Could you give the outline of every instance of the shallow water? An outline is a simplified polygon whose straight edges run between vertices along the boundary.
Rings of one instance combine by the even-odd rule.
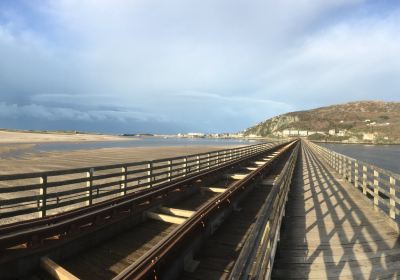
[[[122,141],[113,141],[91,142],[67,143],[44,143],[36,145],[32,150],[41,152],[48,151],[66,151],[86,149],[111,148],[143,147],[155,146],[183,146],[206,145],[218,146],[241,145],[255,144],[258,143],[252,140],[226,139],[181,138],[171,138],[149,137],[138,138],[136,137],[131,137],[132,140]]]
[[[378,145],[356,144],[325,144],[319,144],[333,150],[337,152],[351,157],[377,166],[391,171],[400,174],[400,145]]]

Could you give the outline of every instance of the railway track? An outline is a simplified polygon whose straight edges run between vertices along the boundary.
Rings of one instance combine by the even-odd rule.
[[[297,150],[297,141],[278,145],[265,150],[170,183],[147,189],[129,196],[108,201],[43,219],[38,219],[0,227],[0,243],[2,254],[0,261],[0,271],[5,279],[14,277],[32,275],[32,279],[174,279],[181,275],[188,279],[198,278],[201,273],[195,271],[199,269],[204,272],[205,261],[198,262],[198,253],[202,251],[203,246],[207,247],[206,240],[218,230],[217,235],[224,237],[222,224],[229,216],[247,220],[239,227],[238,234],[248,240],[255,233],[250,230],[257,225],[247,221],[255,221],[270,195],[277,178],[281,178],[286,171],[285,165]],[[231,263],[240,258],[240,250],[231,257]],[[221,275],[230,274],[225,271]],[[230,269],[236,270],[231,264]],[[243,241],[240,246],[245,246]],[[235,228],[234,223],[230,227]]]

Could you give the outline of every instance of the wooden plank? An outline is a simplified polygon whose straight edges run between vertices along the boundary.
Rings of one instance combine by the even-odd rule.
[[[147,217],[152,219],[161,221],[169,223],[177,224],[181,224],[185,222],[187,220],[185,219],[180,217],[164,214],[157,213],[153,212],[146,212]]]
[[[223,188],[211,187],[201,187],[201,190],[210,192],[219,193],[225,192],[228,189]]]
[[[237,180],[241,180],[247,177],[250,174],[226,174],[225,177],[230,179]]]
[[[350,171],[353,160],[340,156],[332,156],[327,158],[341,175],[348,178],[352,176],[358,180],[362,179],[362,184],[365,193],[370,193],[374,199],[370,204],[365,201],[361,192],[352,186],[353,180],[339,179],[331,169],[321,161],[322,155],[317,153],[307,145],[303,145],[297,171],[297,177],[293,180],[282,233],[272,276],[273,279],[288,279],[292,278],[307,279],[374,279],[382,277],[396,278],[400,269],[398,261],[400,254],[399,234],[387,223],[387,219],[373,209],[373,205],[390,203],[382,198],[379,192],[379,174],[370,170],[361,164],[355,165],[356,170]],[[371,183],[371,172],[374,178]]]
[[[79,280],[79,278],[78,278],[53,261],[50,258],[46,257],[42,257],[40,261],[40,266],[53,277],[60,280]]]
[[[160,211],[167,214],[171,214],[177,216],[189,218],[190,217],[196,212],[194,211],[186,210],[173,208],[165,207],[160,207]]]

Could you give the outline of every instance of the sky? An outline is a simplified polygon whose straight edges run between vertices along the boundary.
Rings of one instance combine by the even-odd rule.
[[[0,0],[0,128],[55,130],[71,130],[119,133],[237,132],[268,118],[288,112],[359,100],[400,101],[400,1],[326,0],[204,0],[198,1],[186,0]]]

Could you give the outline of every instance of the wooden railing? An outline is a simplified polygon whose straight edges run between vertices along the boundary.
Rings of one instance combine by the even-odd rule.
[[[291,182],[298,155],[299,145],[295,144],[296,146],[291,152],[286,163],[273,184],[272,189],[262,207],[246,242],[230,274],[229,279],[235,280],[244,279],[270,279],[274,259],[280,232],[281,223],[283,218]]]
[[[397,229],[400,223],[399,216],[400,198],[399,200],[400,188],[399,190],[400,175],[373,165],[341,154],[308,141],[306,142],[314,151],[314,152],[347,181],[366,196],[376,209],[380,209],[382,211],[395,222]]]
[[[115,197],[122,196],[169,182],[175,181],[211,168],[217,167],[239,159],[260,153],[278,145],[283,142],[271,142],[230,149],[220,150],[207,153],[196,154],[185,156],[148,161],[63,170],[32,173],[0,175],[0,224],[12,222],[19,216],[18,220],[25,220],[37,217],[43,217],[54,214],[107,200]]]

